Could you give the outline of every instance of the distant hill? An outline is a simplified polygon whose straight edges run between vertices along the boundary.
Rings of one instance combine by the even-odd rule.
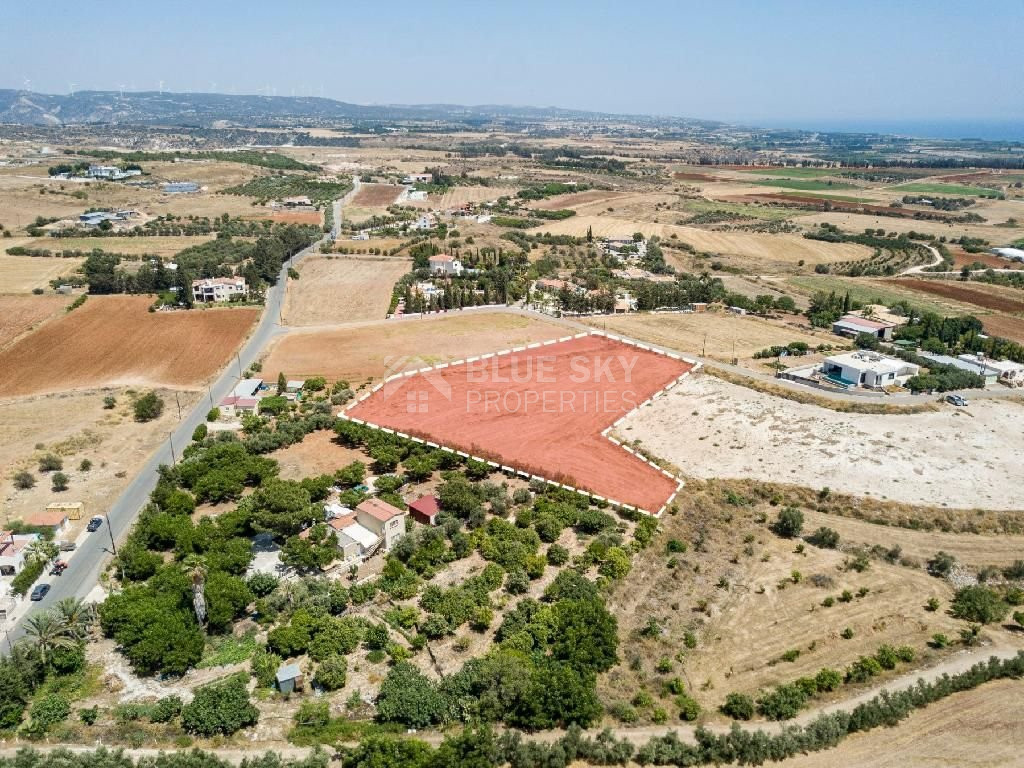
[[[304,119],[373,121],[384,120],[445,120],[463,121],[488,118],[565,119],[573,117],[595,119],[612,116],[557,108],[521,107],[492,105],[475,107],[443,104],[419,105],[359,105],[325,98],[197,93],[179,93],[96,91],[83,91],[68,95],[52,95],[12,89],[0,89],[0,123],[26,125],[67,125],[108,123],[189,125],[208,126],[220,120],[242,125],[253,125],[261,122]]]

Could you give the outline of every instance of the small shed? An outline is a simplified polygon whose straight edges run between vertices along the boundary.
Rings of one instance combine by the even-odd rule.
[[[440,510],[439,500],[436,496],[430,495],[424,495],[409,504],[409,509],[414,520],[419,523],[426,525],[434,525],[436,520],[436,516]]]
[[[48,504],[46,508],[47,513],[65,513],[70,520],[78,520],[82,518],[84,507],[83,502],[56,502]]]
[[[281,664],[276,674],[276,681],[279,691],[283,693],[290,693],[302,690],[304,683],[303,675],[299,663]]]

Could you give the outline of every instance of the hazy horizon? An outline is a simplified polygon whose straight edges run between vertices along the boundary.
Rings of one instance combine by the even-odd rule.
[[[171,91],[321,96],[361,104],[501,104],[557,107],[611,113],[680,116],[756,126],[797,128],[826,124],[990,124],[1024,122],[1024,100],[1008,95],[1018,93],[1022,66],[1013,45],[1024,31],[1021,3],[996,0],[980,9],[949,0],[893,6],[874,0],[836,8],[799,0],[769,3],[723,2],[711,7],[691,3],[647,2],[567,2],[551,8],[530,0],[512,8],[441,2],[430,6],[398,0],[388,6],[385,18],[376,5],[343,7],[313,0],[294,10],[260,0],[203,4],[184,2],[175,10],[108,1],[94,3],[85,13],[102,21],[107,37],[84,32],[81,4],[60,0],[45,6],[19,5],[8,9],[8,29],[20,30],[0,52],[0,67],[13,88],[52,93],[85,90]]]

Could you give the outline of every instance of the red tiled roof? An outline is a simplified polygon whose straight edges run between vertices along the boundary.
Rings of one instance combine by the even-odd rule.
[[[409,509],[427,516],[432,517],[440,511],[439,502],[437,496],[428,495],[424,495],[409,504]]]
[[[29,525],[46,526],[56,526],[61,524],[67,519],[68,515],[66,511],[60,510],[48,510],[34,513],[28,517],[27,521]]]
[[[357,511],[362,512],[371,516],[382,522],[386,522],[392,518],[403,514],[403,512],[392,505],[377,498],[372,498],[362,501],[356,508]]]

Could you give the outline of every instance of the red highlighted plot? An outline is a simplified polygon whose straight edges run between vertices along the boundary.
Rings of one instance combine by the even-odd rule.
[[[604,437],[601,433],[623,416],[688,373],[694,365],[672,357],[596,334],[527,349],[480,358],[392,379],[372,395],[349,408],[345,416],[427,440],[648,511],[656,514],[677,490],[678,481]]]

